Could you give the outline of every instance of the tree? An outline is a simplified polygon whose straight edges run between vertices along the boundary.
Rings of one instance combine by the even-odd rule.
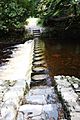
[[[49,28],[47,36],[48,35],[52,32],[52,36],[55,35],[53,36],[61,39],[66,38],[69,36],[69,38],[70,38],[74,39],[73,37],[75,36],[75,40],[77,35],[78,36],[80,36],[79,34],[80,32],[80,4],[79,0],[41,0],[39,3],[38,7],[37,8],[39,17],[41,18],[42,22],[42,23],[44,26],[48,26]],[[50,35],[51,37],[51,34]]]
[[[67,1],[63,0],[41,0],[39,3],[38,7],[37,10],[38,8],[39,17],[41,17],[41,20],[42,18],[44,22],[47,23],[47,21],[51,19],[51,20],[55,18],[65,17],[76,16],[80,14],[80,5],[78,0],[65,0]]]
[[[0,1],[0,30],[7,30],[8,32],[8,30],[22,27],[23,24],[26,19],[29,15],[28,8],[26,8],[26,6],[20,3],[19,0],[9,0],[5,1],[7,0],[4,0]]]

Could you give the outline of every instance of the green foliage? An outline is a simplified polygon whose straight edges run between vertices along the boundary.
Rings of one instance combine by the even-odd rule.
[[[58,39],[63,40],[61,39],[65,40],[68,39],[66,40],[71,39],[79,39],[80,35],[80,0],[41,0],[38,5],[37,9],[38,11],[38,15],[41,19],[43,25],[47,27],[45,28],[50,28],[45,30],[47,31],[42,34],[43,37],[52,38],[56,39],[56,37],[58,41]]]
[[[0,30],[7,30],[7,32],[10,28],[11,29],[21,28],[23,24],[26,19],[27,16],[28,18],[28,10],[22,5],[17,2],[17,0],[6,0],[8,1],[4,0],[2,1],[0,1]]]
[[[47,21],[51,19],[51,20],[55,18],[65,17],[69,16],[73,16],[76,15],[74,16],[80,15],[80,2],[77,0],[41,0],[39,3],[38,8],[37,6],[38,12],[40,14],[38,14],[40,18],[42,18],[46,24],[47,22]]]

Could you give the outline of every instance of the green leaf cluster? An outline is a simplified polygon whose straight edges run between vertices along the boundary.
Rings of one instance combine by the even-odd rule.
[[[47,21],[51,19],[51,20],[55,18],[65,17],[72,16],[79,16],[80,14],[80,1],[78,0],[40,0],[40,1],[37,8],[38,12],[38,16],[42,19],[43,19],[44,22],[42,23],[46,22],[45,23],[47,23]]]
[[[26,6],[24,4],[20,4],[22,3],[18,0],[1,0],[0,3],[0,30],[5,30],[9,31],[7,30],[12,29],[21,28],[24,22],[29,15],[28,11],[28,7],[27,9]]]

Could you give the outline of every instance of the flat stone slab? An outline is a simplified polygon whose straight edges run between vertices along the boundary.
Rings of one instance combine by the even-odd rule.
[[[44,56],[39,56],[41,57],[34,57],[34,60],[38,61],[44,59]]]
[[[43,60],[39,61],[36,61],[32,64],[35,66],[45,64],[45,61]]]
[[[41,49],[36,49],[33,51],[38,52],[43,52],[43,50]]]
[[[40,53],[38,52],[43,53],[43,50],[34,50],[35,53]]]
[[[27,92],[28,90],[28,89],[27,85],[26,80],[22,79],[23,80],[3,80],[1,81],[0,79],[0,120],[16,120],[17,111],[20,105],[21,105],[24,98],[25,89]]]
[[[48,94],[54,94],[55,92],[54,93],[54,88],[53,87],[43,86],[35,86],[37,87],[33,87],[32,90],[31,88],[29,94],[32,94],[30,95],[35,94],[45,95]]]
[[[35,57],[43,56],[45,54],[43,53],[37,53],[36,52]]]
[[[46,98],[45,95],[30,95],[32,96],[27,96],[26,99],[27,103],[32,104],[47,104]]]
[[[32,80],[37,81],[41,81],[45,79],[46,80],[48,76],[47,74],[37,74],[39,75],[34,75],[32,76]]]
[[[47,70],[47,68],[42,66],[37,66],[39,67],[33,67],[32,71],[33,70],[35,72],[43,72]]]
[[[42,49],[40,48],[35,48],[35,51],[42,51]]]
[[[59,114],[61,111],[62,107],[58,100],[53,87],[43,86],[39,86],[35,87],[32,87],[34,88],[30,89],[29,93],[25,95],[25,105],[20,106],[18,113],[18,119],[16,120],[27,120],[25,119],[29,120],[27,119],[34,120],[58,120],[59,116]],[[20,119],[21,118],[23,119]]]
[[[52,104],[56,103],[57,104],[58,103],[57,96],[55,94],[54,89],[52,86],[51,88],[46,86],[38,86],[40,87],[36,87],[32,88],[29,92],[25,97],[26,103],[31,104],[43,104],[41,105],[46,104]]]
[[[64,102],[62,103],[65,104],[68,110],[71,117],[71,120],[80,120],[80,101],[79,100],[80,96],[78,96],[77,91],[75,91],[79,89],[78,85],[79,79],[75,78],[76,77],[64,76],[54,76],[54,80],[56,81],[57,85],[58,92],[60,93]]]
[[[27,104],[22,106],[19,108],[18,117],[18,119],[16,120],[20,120],[22,119],[20,119],[21,114],[22,114],[22,118],[24,118],[21,120],[28,120],[30,119],[31,120],[58,120],[58,112],[59,112],[56,105],[54,104],[40,105],[35,105]]]

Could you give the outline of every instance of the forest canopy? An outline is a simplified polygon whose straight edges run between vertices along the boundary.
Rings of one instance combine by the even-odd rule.
[[[1,0],[0,3],[0,30],[7,30],[8,32],[9,29],[13,29],[22,27],[24,22],[26,19],[27,18],[29,17],[29,2],[26,0]]]
[[[41,0],[39,3],[38,7],[37,10],[38,8],[38,13],[39,17],[41,17],[46,24],[48,21],[49,20],[60,20],[60,18],[65,18],[66,16],[66,18],[70,17],[79,16],[80,14],[80,4],[79,0]]]
[[[71,39],[69,40],[74,39],[78,39],[80,36],[80,0],[40,0],[40,1],[37,8],[38,12],[38,15],[40,19],[41,17],[41,21],[40,21],[44,26],[49,28],[48,30],[47,28],[46,38],[50,37],[60,39]]]

